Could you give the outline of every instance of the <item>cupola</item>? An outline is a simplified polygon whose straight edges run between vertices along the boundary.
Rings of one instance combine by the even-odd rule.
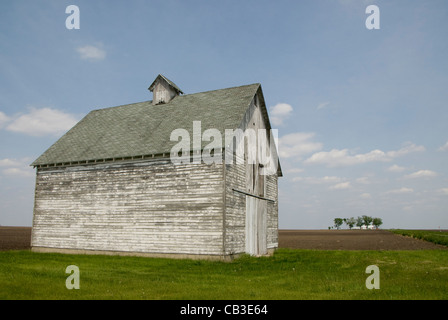
[[[161,74],[160,73],[148,89],[153,93],[153,105],[156,105],[168,103],[177,96],[184,93],[171,81]]]

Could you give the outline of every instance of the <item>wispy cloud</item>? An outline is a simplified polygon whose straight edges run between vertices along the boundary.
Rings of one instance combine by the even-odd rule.
[[[348,182],[342,182],[332,186],[328,189],[332,190],[342,190],[351,188],[351,183],[347,181]]]
[[[395,164],[391,166],[387,169],[387,171],[391,172],[395,172],[397,173],[402,172],[407,169],[404,167],[399,166]]]
[[[330,104],[330,102],[322,102],[324,103],[320,103],[317,107],[317,110],[319,110],[324,108]]]
[[[76,49],[79,54],[81,59],[93,61],[97,61],[105,59],[106,55],[106,51],[104,50],[102,44],[94,46],[92,45],[88,45],[80,47]]]
[[[34,171],[31,167],[23,167],[21,168],[7,168],[2,171],[3,174],[11,176],[26,177],[30,177],[34,176],[35,172]]]
[[[337,183],[343,181],[344,179],[340,177],[334,176],[326,176],[322,177],[297,177],[293,178],[293,181],[296,182],[300,181],[301,182],[312,184],[322,184]]]
[[[420,152],[426,149],[422,146],[418,146],[414,144],[409,144],[399,150],[386,152],[376,149],[364,154],[350,154],[349,149],[333,149],[330,151],[322,151],[314,154],[303,162],[306,164],[323,164],[328,166],[328,167],[345,166],[355,165],[370,162],[386,162],[391,161],[395,158],[414,152]]]
[[[274,106],[270,108],[270,111],[271,115],[270,119],[273,125],[279,126],[282,125],[284,120],[290,115],[293,110],[292,106],[288,104],[284,103],[279,103]]]
[[[300,132],[296,133],[291,133],[279,138],[279,153],[280,157],[285,158],[290,158],[294,157],[299,158],[305,155],[316,151],[322,149],[322,143],[316,142],[310,140],[316,135],[313,133],[303,133]]]
[[[11,120],[7,115],[0,111],[0,128],[1,128],[7,123]]]
[[[403,187],[402,188],[390,190],[385,193],[387,194],[405,194],[412,193],[415,191],[411,188]]]
[[[0,159],[0,167],[9,167],[17,165],[17,160],[10,159],[6,158],[7,159]]]
[[[0,159],[0,164],[1,172],[3,175],[19,177],[31,177],[35,174],[34,170],[29,165],[31,158],[13,159],[6,158],[4,159]]]
[[[439,148],[438,147],[438,151],[448,151],[448,140],[444,145]]]
[[[284,170],[282,171],[288,174],[294,174],[301,173],[305,170],[302,168],[286,168],[281,170]]]
[[[48,108],[43,108],[39,109],[35,108],[30,108],[28,113],[19,115],[12,120],[9,125],[6,126],[6,130],[25,134],[33,136],[55,135],[59,135],[66,132],[69,129],[76,124],[79,119],[74,114],[65,113],[56,109]]]
[[[405,175],[405,178],[413,179],[418,178],[429,178],[434,177],[438,174],[436,172],[429,170],[419,170],[419,171],[412,173],[408,175]]]

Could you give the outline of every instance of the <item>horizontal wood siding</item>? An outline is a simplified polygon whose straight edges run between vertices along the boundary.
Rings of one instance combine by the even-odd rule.
[[[222,165],[192,164],[173,165],[168,159],[130,164],[118,164],[63,168],[50,170],[37,170],[32,246],[37,247],[158,253],[208,254],[222,254],[223,240],[223,172]]]
[[[275,202],[267,201],[267,248],[269,249],[278,248],[278,176],[275,174],[266,176],[266,198],[270,199],[275,200]]]
[[[226,165],[225,178],[226,183],[225,196],[226,196],[225,203],[226,207],[225,218],[225,243],[224,245],[226,254],[230,254],[245,253],[245,231],[246,209],[246,199],[244,194],[233,191],[233,189],[244,190],[246,186],[246,166],[243,164],[233,164]]]

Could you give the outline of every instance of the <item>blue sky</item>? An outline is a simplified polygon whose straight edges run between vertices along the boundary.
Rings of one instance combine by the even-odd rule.
[[[32,225],[35,173],[29,165],[64,133],[91,110],[153,99],[148,87],[160,72],[173,81],[186,93],[191,93],[261,82],[273,126],[279,130],[279,149],[284,176],[279,183],[279,228],[328,228],[336,217],[356,217],[365,214],[382,218],[386,228],[448,228],[448,35],[448,5],[446,1],[359,1],[354,0],[274,1],[98,1],[21,1],[3,0],[0,8],[0,225]],[[380,30],[366,29],[366,6],[376,4],[380,11]],[[66,7],[73,4],[80,8],[80,29],[66,29]]]

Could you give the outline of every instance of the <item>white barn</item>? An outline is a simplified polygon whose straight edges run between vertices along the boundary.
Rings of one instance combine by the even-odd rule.
[[[31,164],[36,170],[35,202],[32,235],[32,251],[50,252],[135,255],[180,258],[230,259],[241,254],[264,255],[272,253],[278,246],[278,179],[282,174],[275,148],[269,154],[271,164],[275,161],[275,173],[263,174],[264,164],[258,160],[251,162],[246,151],[242,156],[224,144],[225,129],[240,129],[245,132],[249,129],[265,129],[267,142],[274,143],[269,131],[271,127],[260,83],[186,95],[171,81],[160,74],[149,87],[154,100],[92,111]],[[183,129],[192,137],[193,147],[185,156],[191,160],[173,164],[173,151],[180,142],[171,136],[176,129]],[[222,133],[222,149],[213,148],[213,156],[223,160],[210,163],[203,160],[195,161],[195,156],[203,154],[211,142],[203,137],[209,128]],[[200,123],[200,139],[198,145],[194,124]],[[224,161],[226,152],[232,154],[233,163],[229,164]],[[249,149],[247,140],[244,151]]]

